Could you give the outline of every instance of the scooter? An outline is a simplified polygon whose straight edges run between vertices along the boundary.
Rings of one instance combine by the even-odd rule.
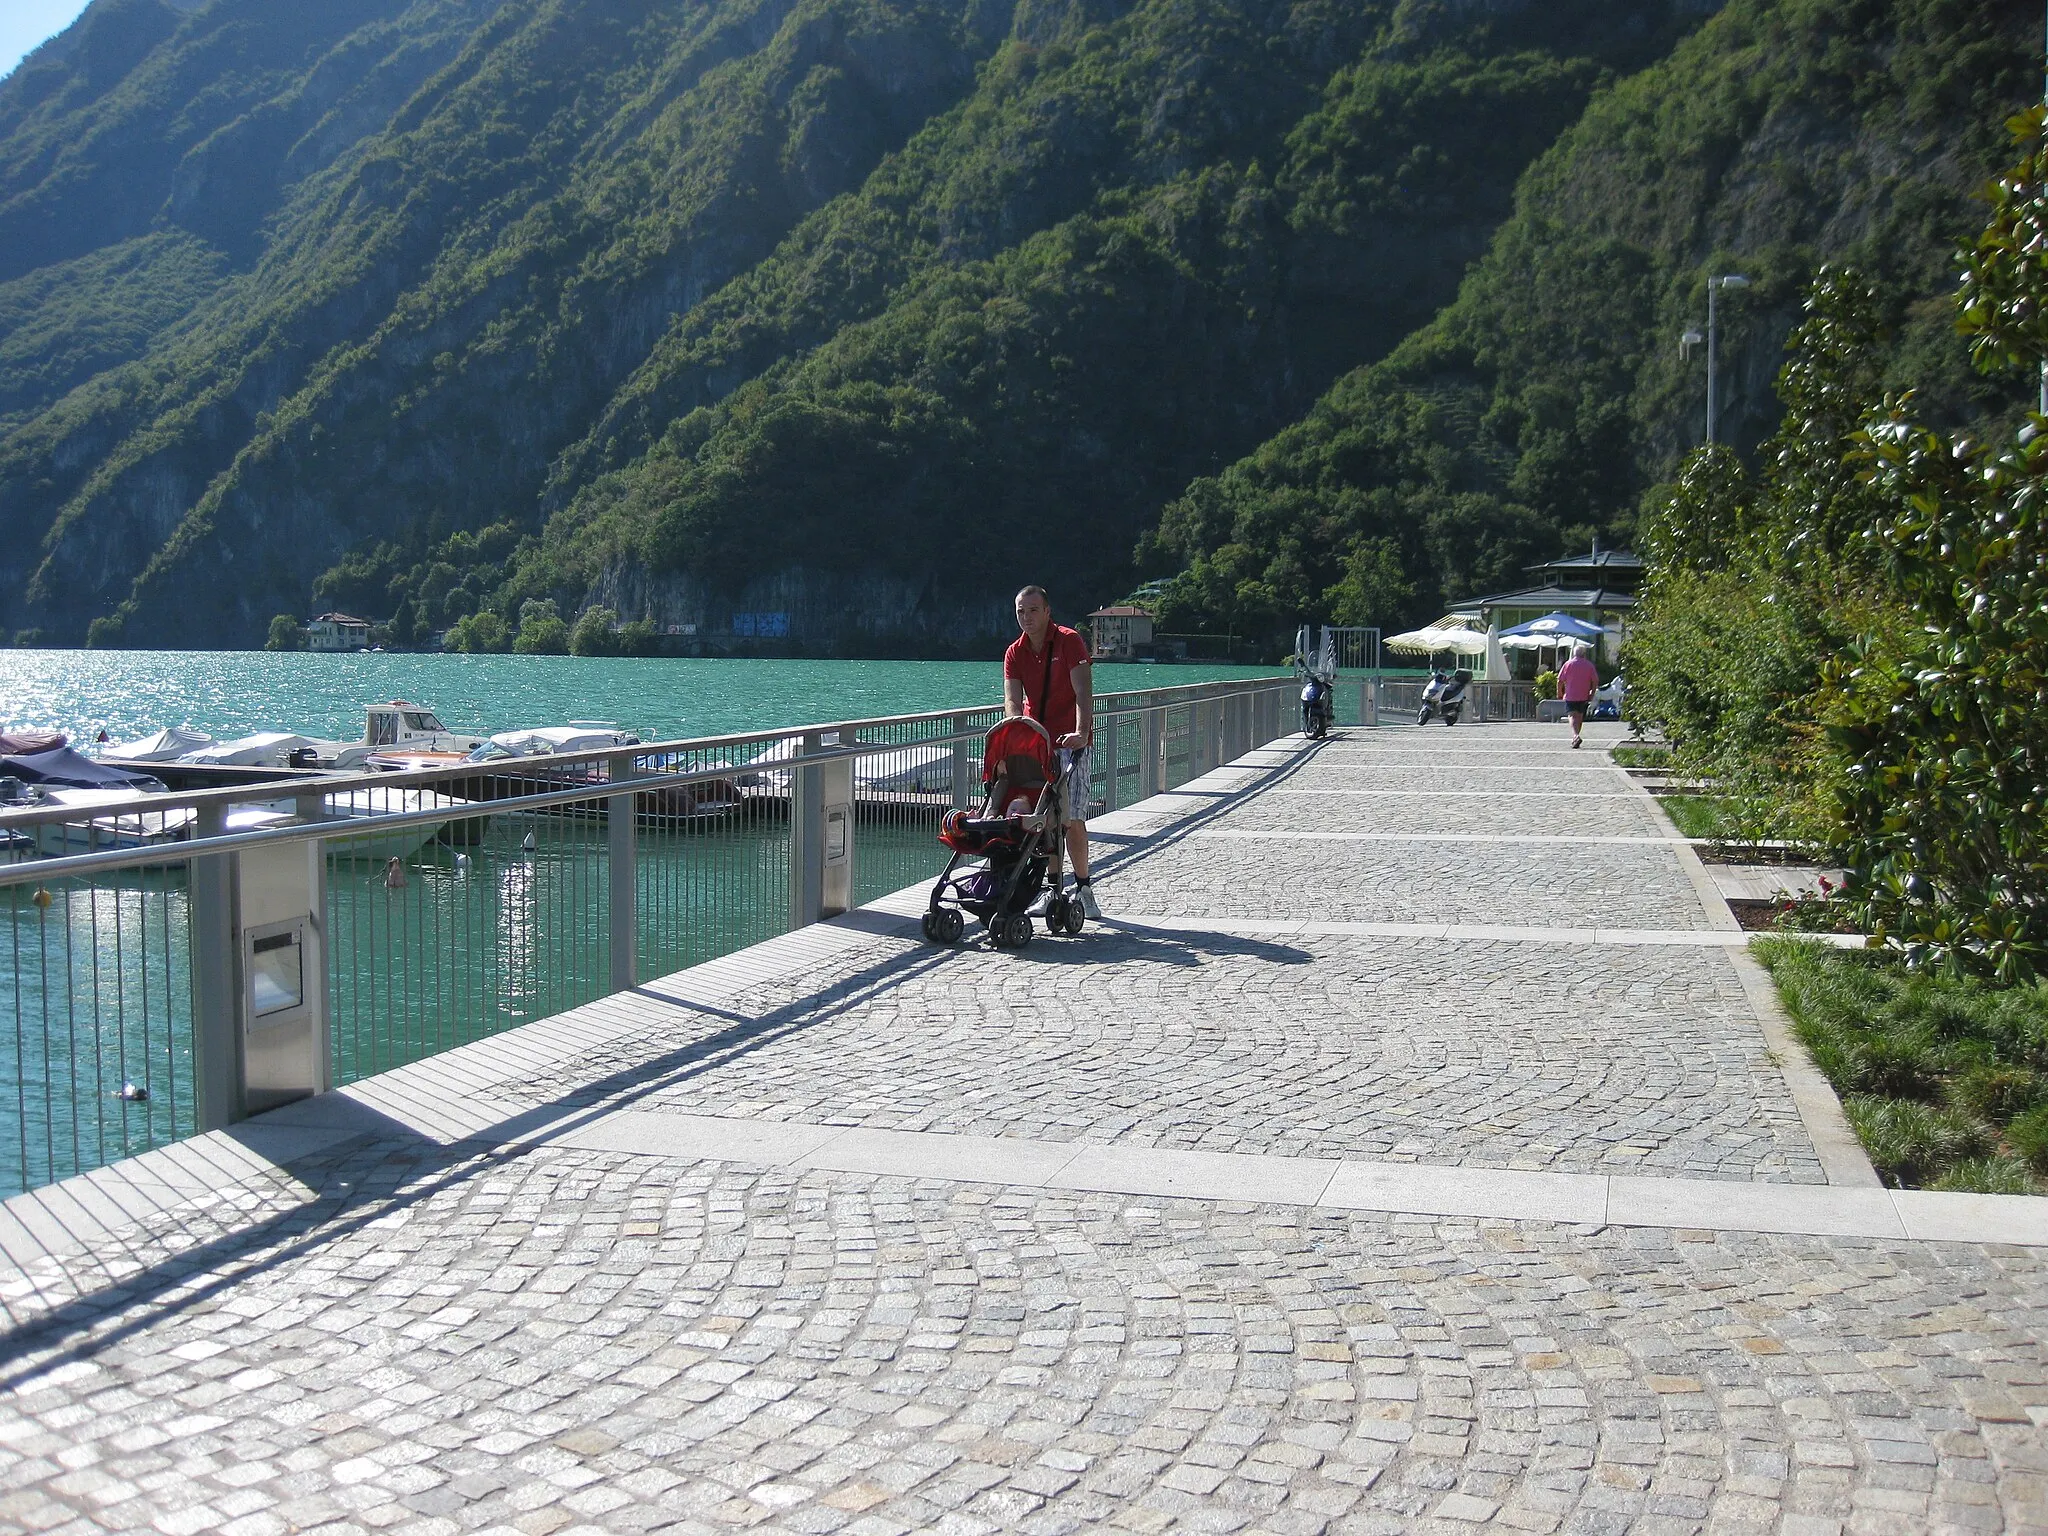
[[[1471,671],[1461,668],[1451,675],[1439,670],[1433,672],[1430,682],[1425,686],[1417,719],[1417,726],[1425,725],[1439,713],[1447,726],[1456,724],[1462,712],[1467,687],[1473,679]]]
[[[1331,684],[1322,678],[1310,673],[1300,694],[1303,734],[1310,740],[1326,739],[1331,721]]]

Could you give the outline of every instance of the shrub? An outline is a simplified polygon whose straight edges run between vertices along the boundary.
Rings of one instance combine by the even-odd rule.
[[[1881,1178],[1898,1187],[1921,1187],[1959,1161],[1982,1156],[1990,1150],[1991,1137],[1985,1127],[1965,1114],[1917,1102],[1856,1093],[1843,1100],[1845,1112]]]
[[[2026,1195],[2037,1193],[2038,1187],[2026,1163],[2008,1154],[1994,1154],[1989,1156],[1963,1159],[1950,1165],[1929,1187],[1938,1191]]]
[[[2005,1129],[2005,1138],[2015,1151],[2036,1169],[2048,1173],[2048,1105],[2037,1105],[2012,1121]]]
[[[1536,673],[1533,682],[1535,697],[1540,700],[1551,700],[1558,697],[1558,680],[1556,671],[1546,669]]]

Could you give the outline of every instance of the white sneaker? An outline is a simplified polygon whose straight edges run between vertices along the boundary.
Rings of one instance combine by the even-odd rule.
[[[1072,893],[1072,897],[1080,902],[1083,911],[1089,919],[1098,921],[1102,920],[1102,913],[1096,899],[1093,884],[1077,885]]]

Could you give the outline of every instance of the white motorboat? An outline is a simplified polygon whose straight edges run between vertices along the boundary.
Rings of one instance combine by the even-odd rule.
[[[313,738],[289,732],[260,732],[202,747],[182,755],[176,761],[192,765],[285,767],[291,765],[292,754],[309,748],[317,754],[320,744]]]
[[[950,794],[953,786],[953,749],[951,744],[913,745],[866,753],[856,760],[854,774],[857,791],[869,795],[908,794]],[[782,789],[788,786],[789,769],[779,766],[797,756],[803,746],[800,736],[780,740],[750,760],[736,779],[742,785]],[[839,745],[837,735],[828,733],[822,744],[827,750]],[[970,773],[978,773],[978,762],[970,760]],[[978,750],[970,757],[978,760]]]
[[[485,738],[479,733],[450,732],[432,711],[403,699],[366,706],[364,736],[351,742],[278,731],[259,732],[222,742],[188,727],[162,731],[142,741],[108,749],[102,756],[119,761],[171,761],[200,766],[248,766],[349,771],[365,767],[373,755],[400,752],[459,756],[480,746]],[[194,744],[182,751],[168,751],[172,738],[181,734],[193,736]]]
[[[432,710],[410,701],[395,700],[366,706],[365,733],[361,745],[378,754],[406,753],[462,755],[479,749],[486,739],[483,733],[450,731]]]
[[[408,788],[363,788],[324,795],[323,821],[331,826],[338,838],[328,843],[329,857],[377,861],[408,857],[441,833],[451,820],[464,819],[476,810],[470,801],[426,789]],[[375,818],[446,809],[451,813],[447,818],[351,835],[345,826],[332,824],[356,820],[374,822]],[[295,802],[273,802],[274,808],[295,807]]]
[[[37,851],[49,857],[152,846],[183,841],[197,834],[197,812],[189,807],[173,807],[158,811],[136,803],[145,793],[130,789],[53,789],[44,789],[38,804],[91,811],[101,807],[121,807],[102,815],[86,815],[75,821],[39,824],[30,829]],[[223,833],[249,832],[289,823],[294,819],[290,811],[260,806],[233,806],[223,818]]]

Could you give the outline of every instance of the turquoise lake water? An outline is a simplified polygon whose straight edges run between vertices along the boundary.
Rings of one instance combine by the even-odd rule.
[[[957,662],[585,658],[558,656],[0,650],[0,729],[56,727],[89,744],[103,728],[118,742],[187,723],[224,739],[268,729],[347,740],[361,738],[365,704],[400,697],[427,705],[454,731],[498,731],[588,719],[614,722],[649,741],[984,704],[1001,698],[1000,657],[983,664]],[[1097,692],[1176,686],[1223,678],[1269,675],[1278,668],[1177,665],[1103,665],[1097,669]]]

